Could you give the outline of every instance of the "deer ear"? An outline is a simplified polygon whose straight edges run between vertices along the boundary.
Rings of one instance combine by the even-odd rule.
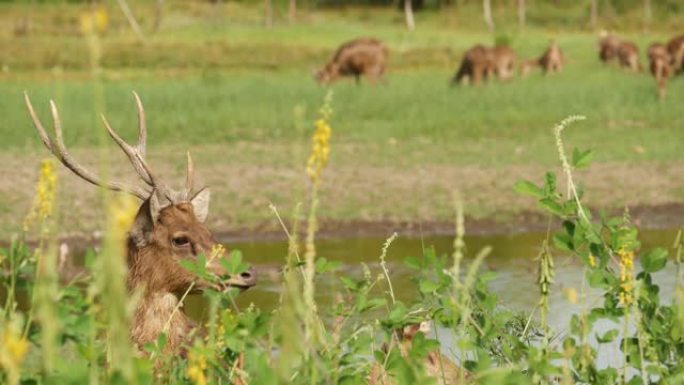
[[[157,197],[156,191],[153,191],[148,201],[149,201],[149,216],[151,220],[152,225],[156,224],[157,221],[161,210],[161,206],[159,201]]]
[[[137,247],[142,247],[146,245],[148,241],[148,235],[153,231],[154,225],[159,214],[159,205],[156,197],[153,193],[150,198],[143,202],[136,216],[129,233],[131,238]]]
[[[207,218],[209,210],[210,194],[210,188],[205,188],[201,190],[191,198],[190,203],[192,204],[195,215],[200,222],[204,222]]]

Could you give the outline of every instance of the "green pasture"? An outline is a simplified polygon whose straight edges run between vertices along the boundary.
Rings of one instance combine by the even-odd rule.
[[[131,90],[140,93],[147,112],[150,152],[155,164],[171,163],[170,168],[181,173],[184,149],[190,149],[202,168],[225,166],[214,173],[253,168],[259,173],[239,188],[222,186],[223,181],[211,181],[223,198],[213,209],[217,218],[228,218],[228,225],[250,226],[274,219],[264,208],[269,201],[291,206],[297,202],[289,192],[302,190],[292,174],[303,169],[317,112],[327,88],[314,83],[311,70],[322,65],[342,41],[362,35],[382,38],[392,51],[386,80],[376,87],[347,80],[334,84],[331,169],[347,176],[331,184],[325,216],[330,219],[444,219],[448,217],[449,193],[442,193],[453,188],[464,188],[471,213],[486,214],[531,208],[519,206],[509,186],[518,177],[558,163],[551,129],[556,122],[573,113],[588,117],[564,133],[569,146],[596,150],[596,161],[611,166],[616,180],[643,180],[639,175],[660,175],[663,181],[655,194],[651,185],[614,186],[595,175],[598,204],[663,204],[684,194],[681,184],[669,176],[682,162],[684,79],[676,78],[669,85],[667,99],[658,101],[655,82],[646,71],[635,75],[598,62],[596,48],[597,32],[588,29],[577,11],[572,26],[552,17],[544,24],[515,28],[515,13],[496,11],[498,31],[491,35],[479,22],[478,8],[458,7],[451,11],[417,13],[418,29],[411,34],[404,28],[402,14],[391,9],[353,8],[316,10],[304,7],[296,24],[289,24],[278,7],[273,28],[264,28],[260,7],[226,2],[220,9],[198,2],[170,2],[161,30],[155,34],[149,33],[151,2],[135,7],[146,34],[144,41],[134,37],[117,8],[106,2],[110,20],[108,33],[89,40],[78,32],[79,15],[88,7],[73,4],[33,5],[0,4],[1,41],[4,48],[0,53],[0,154],[6,163],[17,162],[16,176],[0,187],[0,211],[17,224],[27,210],[37,160],[46,156],[26,112],[22,93],[26,89],[45,125],[50,125],[48,99],[55,99],[61,114],[67,146],[83,154],[105,145],[113,149],[98,116],[103,112],[117,130],[132,142],[137,124]],[[495,82],[479,87],[448,86],[465,49],[477,43],[489,44],[504,39],[524,58],[538,57],[551,39],[557,40],[567,59],[565,72],[545,78],[539,72],[505,83]],[[422,193],[442,198],[411,202],[381,180],[396,178],[408,190],[421,188],[420,169],[425,167],[442,180],[469,167],[477,170],[470,188],[458,180]],[[626,28],[618,34],[638,42],[646,68],[645,48],[651,42],[675,35],[670,23],[680,15],[675,13],[649,30]],[[64,203],[68,226],[90,229],[97,214],[84,215],[81,204]],[[25,37],[9,34],[13,21],[33,9],[34,31]],[[501,179],[513,165],[526,172]],[[382,204],[367,202],[372,196],[381,197]],[[630,195],[615,195],[616,188]],[[372,177],[376,184],[361,183]],[[362,187],[347,189],[353,183]]]

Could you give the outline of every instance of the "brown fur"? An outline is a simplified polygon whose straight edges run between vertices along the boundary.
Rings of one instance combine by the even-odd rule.
[[[613,35],[608,34],[604,31],[601,35],[598,43],[599,47],[599,58],[602,62],[607,63],[614,61],[618,58],[618,52],[621,42],[619,38]]]
[[[556,42],[551,42],[551,44],[543,54],[539,58],[526,61],[521,66],[521,76],[525,76],[534,68],[539,67],[545,75],[556,73],[560,73],[562,71],[564,64],[564,57],[562,52]]]
[[[666,92],[666,85],[669,78],[672,74],[671,59],[670,55],[666,47],[662,44],[658,43],[654,43],[649,46],[648,51],[648,56],[650,64],[650,71],[656,81],[658,88],[659,97],[664,99]]]
[[[487,80],[495,75],[500,80],[508,80],[513,77],[516,59],[516,54],[512,49],[506,46],[497,46],[490,48],[480,45],[476,45],[468,50],[464,55],[458,70],[452,79],[452,85],[457,84],[466,84],[472,81],[475,85],[479,85],[483,79]]]
[[[673,38],[667,43],[666,47],[669,54],[671,58],[671,65],[673,70],[677,73],[684,73],[684,35],[680,35]]]
[[[643,70],[639,60],[639,51],[638,47],[634,42],[624,41],[620,43],[617,51],[620,66],[628,71],[637,72]]]
[[[360,77],[363,76],[371,83],[375,83],[381,78],[385,71],[389,54],[387,47],[379,40],[371,38],[360,38],[345,43],[339,47],[334,56],[327,62],[323,68],[316,73],[315,77],[318,82],[324,84],[329,84],[345,76],[352,76],[356,79],[357,83],[360,82]]]
[[[470,378],[470,374],[442,354],[438,351],[433,351],[428,353],[425,359],[424,364],[426,372],[429,376],[435,379],[437,385],[459,385],[463,383],[459,381],[462,376],[465,380],[465,383],[469,383]],[[429,325],[426,321],[419,324],[409,325],[395,332],[394,348],[399,349],[400,354],[404,357],[408,357],[410,351],[412,346],[413,338],[419,333],[425,333],[429,331]],[[389,373],[379,364],[375,363],[372,367],[368,379],[367,385],[396,385],[396,381],[393,380]],[[383,350],[388,351],[389,347],[385,346]]]
[[[209,258],[212,248],[216,243],[211,233],[196,216],[191,202],[176,203],[161,209],[155,223],[151,223],[148,213],[150,209],[149,199],[140,207],[135,226],[141,232],[131,231],[128,242],[128,286],[130,291],[142,290],[141,300],[135,312],[130,331],[133,342],[140,347],[155,340],[161,332],[167,331],[168,337],[168,349],[173,352],[178,350],[195,326],[187,316],[181,311],[174,312],[182,295],[192,287],[192,291],[200,291],[208,286],[208,283],[198,280],[196,276],[178,263],[182,260],[194,260],[201,254]],[[225,276],[225,272],[215,259],[207,265],[207,270],[218,276]],[[251,280],[245,286],[253,284]]]

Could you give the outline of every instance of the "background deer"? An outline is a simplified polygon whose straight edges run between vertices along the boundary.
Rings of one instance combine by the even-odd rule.
[[[564,63],[564,57],[561,50],[555,41],[552,41],[550,45],[544,53],[539,58],[526,61],[521,67],[521,76],[526,76],[533,68],[538,67],[542,69],[542,71],[545,75],[549,74],[558,73],[562,71]]]
[[[63,140],[62,128],[57,108],[54,102],[50,101],[54,130],[54,139],[50,137],[37,116],[27,94],[25,100],[32,121],[44,145],[64,166],[89,183],[115,191],[130,193],[143,201],[138,211],[127,238],[128,289],[131,293],[140,289],[142,295],[136,307],[130,329],[132,341],[140,348],[145,344],[156,340],[161,331],[168,334],[167,351],[183,351],[182,346],[195,325],[182,311],[176,311],[180,298],[187,290],[200,291],[210,286],[222,290],[232,287],[245,289],[256,284],[256,277],[252,269],[237,276],[229,278],[217,259],[211,259],[207,266],[208,271],[221,278],[217,280],[218,284],[203,281],[180,265],[181,260],[195,260],[201,253],[208,257],[217,244],[204,224],[208,214],[210,191],[207,187],[193,193],[193,164],[188,152],[185,188],[179,191],[171,190],[154,175],[146,161],[146,129],[144,109],[139,96],[134,92],[138,113],[138,142],[135,147],[128,144],[113,130],[106,119],[102,116],[103,123],[108,133],[123,151],[145,186],[135,186],[102,179],[76,162],[67,150]]]
[[[599,41],[599,57],[602,62],[609,63],[617,59],[618,63],[622,68],[635,72],[641,71],[642,67],[639,61],[639,51],[638,46],[634,43],[629,41],[625,41],[613,35],[609,34],[605,31],[602,30]]]
[[[658,43],[654,43],[649,46],[648,51],[648,56],[650,64],[650,71],[656,81],[658,88],[659,97],[664,99],[666,92],[666,84],[669,78],[672,74],[671,57],[666,47],[662,44]]]
[[[619,61],[620,66],[625,69],[632,72],[638,72],[642,70],[642,67],[639,60],[639,51],[638,47],[635,43],[628,41],[623,41],[619,45],[617,53]]]
[[[498,77],[501,80],[507,80],[513,77],[515,67],[516,55],[512,49],[506,46],[496,46],[491,48],[478,44],[466,51],[459,67],[451,82],[452,85],[459,84],[466,84],[472,81],[474,85],[479,85],[483,79],[487,80],[494,76]]]
[[[671,39],[667,44],[667,49],[669,54],[671,58],[671,63],[673,70],[677,73],[681,73],[684,69],[684,35],[680,35]]]
[[[359,84],[361,75],[367,78],[369,82],[374,83],[384,74],[389,54],[387,47],[379,40],[371,38],[360,38],[345,43],[340,46],[334,55],[326,64],[322,69],[316,72],[315,78],[319,83],[328,84],[333,82],[344,76],[353,76]]]

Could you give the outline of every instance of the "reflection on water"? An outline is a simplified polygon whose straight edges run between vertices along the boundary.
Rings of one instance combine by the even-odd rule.
[[[496,277],[490,284],[492,291],[498,295],[500,302],[509,308],[524,311],[532,311],[540,298],[536,283],[536,258],[545,233],[524,233],[508,235],[466,236],[467,256],[472,257],[484,246],[490,245],[494,249],[483,265],[483,270],[496,272]],[[242,307],[252,303],[263,310],[268,311],[276,307],[279,298],[280,278],[279,269],[285,258],[288,244],[284,241],[270,242],[228,243],[229,248],[241,250],[246,260],[256,266],[260,274],[257,286],[240,295],[236,302]],[[318,256],[344,263],[336,274],[361,276],[363,263],[367,264],[374,274],[379,274],[379,257],[384,238],[330,239],[317,241]],[[423,247],[434,247],[438,254],[451,253],[453,240],[451,236],[435,236],[422,238],[397,238],[388,249],[387,259],[395,292],[400,299],[409,300],[417,293],[409,275],[414,272],[403,265],[403,260],[408,256],[421,256]],[[567,256],[555,255],[556,271],[556,283],[551,290],[549,322],[559,331],[566,327],[572,314],[578,312],[579,308],[568,301],[563,294],[563,288],[573,288],[580,292],[583,277],[581,263]],[[654,230],[641,232],[642,250],[648,250],[656,246],[667,247],[672,244],[676,234],[675,230]],[[673,264],[668,264],[667,268],[654,275],[654,282],[660,285],[662,300],[671,301],[675,276]],[[334,278],[317,281],[318,301],[324,304],[332,300],[338,284]],[[200,317],[203,309],[201,299],[195,298],[186,305],[188,312]],[[592,307],[601,303],[602,298],[597,291],[587,290],[587,306]]]

